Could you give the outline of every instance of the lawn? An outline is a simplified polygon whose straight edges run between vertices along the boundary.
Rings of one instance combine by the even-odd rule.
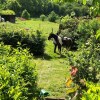
[[[39,88],[44,89],[50,93],[50,97],[60,98],[64,98],[66,94],[66,86],[65,88],[66,76],[67,78],[69,73],[68,69],[69,65],[68,67],[68,62],[66,56],[65,57],[65,52],[63,52],[63,56],[61,57],[59,57],[61,56],[55,53],[53,53],[53,45],[52,41],[48,41],[47,38],[49,34],[52,30],[52,27],[55,34],[58,30],[59,24],[46,21],[42,21],[33,19],[34,20],[22,21],[18,21],[17,20],[16,25],[22,27],[20,28],[24,28],[33,29],[31,30],[36,31],[38,29],[42,31],[43,32],[43,36],[45,36],[46,40],[46,42],[45,53],[43,57],[37,58],[39,57],[35,58],[34,57],[34,61],[36,64],[36,69],[38,73],[38,84]]]
[[[53,30],[53,32],[56,33],[58,29],[59,25],[59,24],[46,21],[41,21],[37,19],[33,19],[24,21],[21,21],[17,19],[16,26],[20,26],[21,28],[33,30],[33,31],[40,30],[44,33],[45,36],[49,36],[47,35],[52,32],[52,28]]]
[[[79,64],[83,66],[84,65],[82,65],[85,60],[81,53],[79,52],[85,53],[82,51],[69,51],[65,49],[62,51],[62,55],[61,57],[58,53],[58,50],[57,53],[55,53],[53,52],[54,46],[51,39],[49,42],[48,37],[49,35],[52,31],[53,28],[53,32],[56,33],[58,31],[59,25],[58,23],[54,23],[46,21],[42,21],[38,19],[34,19],[21,21],[22,20],[17,19],[16,23],[14,25],[12,22],[12,24],[8,22],[4,23],[0,23],[1,32],[2,32],[2,28],[6,29],[4,30],[4,32],[7,28],[9,33],[9,31],[23,30],[25,30],[25,33],[26,35],[28,31],[28,34],[35,33],[36,30],[41,30],[42,32],[42,36],[44,36],[46,40],[45,43],[45,51],[43,56],[39,56],[37,57],[33,56],[33,58],[32,62],[35,63],[36,66],[35,67],[38,74],[38,79],[37,83],[39,88],[42,89],[44,89],[50,93],[49,97],[58,98],[65,98],[66,96],[66,91],[67,93],[66,86],[66,81],[70,76],[70,70],[69,72],[70,67],[68,59],[69,59],[68,55],[73,54],[75,54],[75,57],[78,57],[77,53],[78,54],[81,54],[82,61],[81,58]],[[74,59],[78,61],[74,56],[70,56],[73,58],[72,62]],[[79,59],[81,57],[77,58]],[[82,63],[82,64],[80,63],[81,61]],[[92,66],[92,63],[91,64]]]
[[[34,59],[34,60],[36,64],[36,68],[38,73],[38,85],[41,89],[45,89],[45,90],[49,91],[50,95],[50,97],[64,98],[66,95],[66,88],[65,84],[66,82],[66,78],[69,77],[69,72],[68,59],[67,59],[65,54],[64,53],[63,51],[63,56],[61,57],[57,54],[53,53],[53,46],[52,41],[48,41],[47,39],[46,43],[47,43],[45,51],[45,55],[41,58],[38,58]]]
[[[42,31],[44,36],[45,36],[46,40],[45,55],[43,57],[39,58],[34,58],[34,62],[36,63],[36,67],[38,74],[38,84],[39,88],[44,89],[50,93],[50,97],[60,98],[64,98],[66,95],[66,87],[65,85],[66,81],[66,77],[69,77],[68,62],[68,60],[67,60],[65,52],[63,52],[63,56],[61,57],[57,54],[53,53],[53,45],[52,41],[48,41],[47,38],[49,34],[52,30],[52,27],[55,34],[58,30],[59,26],[59,24],[46,21],[42,21],[34,19],[31,20],[27,21],[17,21],[17,25],[23,28],[27,28],[31,29],[35,31],[38,29]]]
[[[53,31],[55,34],[58,30],[59,26],[59,24],[46,21],[42,21],[34,19],[30,20],[21,21],[17,19],[16,23],[14,24],[12,24],[12,28],[13,26],[16,30],[18,26],[20,30],[21,29],[28,29],[34,31],[38,30],[37,29],[41,30],[43,34],[41,34],[45,37],[46,41],[45,52],[44,56],[40,57],[34,57],[33,63],[34,61],[36,64],[36,69],[38,73],[38,87],[42,89],[44,89],[50,93],[50,97],[60,98],[64,98],[66,95],[66,78],[69,77],[69,64],[67,56],[67,52],[72,52],[70,51],[64,51],[62,52],[63,56],[61,58],[59,54],[53,52],[53,44],[51,40],[50,41],[47,39],[49,34],[52,30],[53,27]],[[9,23],[8,22],[6,23],[7,27],[11,29],[11,27],[9,27]]]

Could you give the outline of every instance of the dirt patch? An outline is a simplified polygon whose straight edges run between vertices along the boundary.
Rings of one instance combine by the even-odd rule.
[[[17,18],[22,21],[25,21],[26,19],[21,17]]]

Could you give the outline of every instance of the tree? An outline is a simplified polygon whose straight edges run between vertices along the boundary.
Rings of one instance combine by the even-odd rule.
[[[9,9],[13,10],[16,14],[17,16],[21,14],[20,8],[21,10],[21,6],[17,0],[7,0],[6,3],[6,8]]]
[[[6,0],[0,0],[0,4],[6,3],[5,2]]]
[[[30,15],[26,9],[24,10],[23,11],[21,17],[28,19],[30,19]]]
[[[100,6],[100,0],[50,0],[48,1],[57,2],[82,2],[84,5],[90,2],[91,5],[91,2],[93,6],[96,7],[97,6],[100,10],[100,8],[99,4]]]
[[[36,0],[17,0],[22,7],[21,8],[21,13],[24,9],[28,9],[26,10],[32,15],[34,12],[35,7],[37,4]]]
[[[48,16],[48,20],[51,22],[55,22],[57,20],[58,16],[53,10]]]

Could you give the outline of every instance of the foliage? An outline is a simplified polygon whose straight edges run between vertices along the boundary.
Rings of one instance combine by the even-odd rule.
[[[36,63],[32,62],[32,57],[25,48],[23,51],[20,47],[18,49],[14,49],[9,46],[5,46],[2,44],[0,44],[0,99],[3,100],[33,100],[33,97],[35,97],[37,93],[37,73],[35,68],[35,64]]]
[[[93,87],[95,88],[97,86],[90,87],[93,86],[89,84],[89,90],[88,87],[86,84],[86,80],[87,81],[94,83],[94,84],[99,83],[100,79],[100,71],[99,73],[100,67],[100,55],[99,57],[100,53],[100,48],[99,50],[100,45],[96,39],[95,35],[93,34],[86,40],[86,44],[83,44],[79,50],[78,49],[78,53],[68,53],[69,62],[72,68],[73,67],[77,68],[77,74],[75,70],[73,71],[71,71],[72,81],[73,79],[74,84],[78,85],[79,87],[77,91],[76,92],[76,93],[73,92],[72,94],[70,90],[69,91],[69,97],[70,95],[73,96],[74,94],[74,97],[77,92],[77,96],[75,96],[80,98],[77,100],[81,100],[80,99],[82,95],[82,100],[86,100],[91,98],[94,97],[92,98],[99,98],[99,92],[95,92],[100,90],[98,90],[99,87],[94,90]],[[84,93],[81,92],[84,91]],[[96,99],[94,99],[92,99],[94,100]],[[98,100],[100,99],[97,99]]]
[[[93,33],[95,36],[100,27],[100,22],[99,24],[98,20],[94,19],[92,20],[82,20],[79,24],[77,29],[79,37],[80,37],[79,42],[80,46],[82,43],[86,43],[87,39],[90,38],[90,37]]]
[[[1,10],[0,13],[0,15],[15,15],[15,12],[12,10]]]
[[[100,29],[99,29],[96,34],[96,38],[100,43]]]
[[[83,45],[82,49],[81,47],[81,52],[79,52],[79,53],[75,55],[71,54],[69,60],[70,60],[70,64],[77,67],[78,69],[78,73],[75,77],[74,79],[76,83],[78,83],[80,79],[85,79],[89,81],[95,82],[95,83],[99,81],[100,77],[99,79],[100,75],[99,77],[100,73],[99,74],[100,66],[100,62],[99,58],[100,60],[99,52],[100,52],[99,48],[100,44],[98,43],[97,42],[97,41],[94,35],[92,35],[87,41],[86,45]]]
[[[8,9],[13,10],[16,14],[18,17],[20,15],[20,11],[22,6],[20,4],[17,0],[7,0],[6,3],[6,8],[4,9]]]
[[[72,67],[76,67],[78,70],[77,74],[72,76],[74,77],[72,78],[74,83],[78,85],[80,88],[78,89],[79,93],[78,94],[82,93],[82,90],[86,91],[84,92],[84,97],[81,99],[86,100],[88,99],[85,97],[91,98],[92,95],[93,97],[92,91],[91,93],[86,95],[87,92],[86,92],[87,87],[82,80],[88,81],[91,82],[96,83],[100,81],[100,71],[99,73],[100,67],[100,48],[99,50],[100,45],[99,41],[97,40],[99,40],[99,36],[98,33],[99,35],[100,24],[96,19],[90,20],[83,19],[85,20],[81,20],[77,27],[76,33],[77,32],[78,32],[77,34],[79,38],[77,42],[79,45],[80,43],[80,49],[79,47],[77,55],[76,53],[68,53],[69,62]],[[93,98],[98,98],[97,97],[98,93],[97,95]],[[73,94],[72,92],[71,94]],[[71,73],[72,75],[72,72]],[[70,93],[70,90],[69,91]]]
[[[86,43],[87,39],[90,38],[91,35],[93,34],[97,35],[96,34],[100,27],[100,24],[97,19],[89,20],[91,19],[82,19],[72,18],[68,16],[66,16],[62,18],[61,23],[59,26],[59,31],[58,31],[61,37],[68,36],[66,37],[70,37],[74,40],[72,41],[75,41],[75,45],[79,44],[78,45],[78,47],[82,47],[80,46],[84,43]],[[99,35],[98,36],[99,38]]]
[[[81,3],[74,3],[76,2],[71,3],[67,2],[68,3],[65,3],[61,6],[65,7],[65,12],[63,12],[67,15],[71,16],[72,12],[75,12],[73,13],[75,17],[85,16],[89,16],[90,15],[89,10],[89,6],[85,5],[84,5]]]
[[[26,19],[30,19],[30,15],[26,9],[24,10],[23,11],[21,17]]]
[[[68,37],[72,39],[73,43],[73,45],[71,49],[74,50],[78,49],[77,48],[77,45],[76,40],[78,40],[78,34],[77,29],[79,21],[77,18],[71,18],[71,17],[67,15],[68,16],[63,17],[61,21],[61,25],[60,23],[58,33],[61,37]]]
[[[86,85],[88,89],[86,90],[88,91],[83,91],[82,98],[80,99],[85,100],[91,100],[89,99],[94,100],[99,100],[100,98],[100,84],[95,84],[91,82],[89,83],[88,81]]]
[[[44,21],[46,17],[43,13],[41,16],[40,14],[40,18],[43,22]]]
[[[65,85],[65,77],[69,75],[68,68],[64,66],[66,66],[66,61],[67,61],[65,56],[68,56],[64,54],[64,57],[58,57],[60,56],[56,53],[53,53],[53,45],[52,41],[48,41],[47,39],[48,35],[48,32],[49,34],[52,30],[53,27],[53,31],[56,33],[58,29],[58,24],[56,23],[54,23],[46,21],[42,21],[38,19],[34,19],[22,21],[19,20],[19,17],[16,22],[16,24],[10,23],[8,22],[6,23],[7,27],[7,31],[9,28],[9,32],[10,30],[15,31],[23,31],[21,30],[25,31],[25,34],[29,34],[33,33],[35,34],[37,33],[33,31],[36,31],[38,29],[42,30],[42,34],[40,34],[46,38],[45,54],[44,55],[37,58],[38,57],[31,56],[33,57],[32,62],[34,63],[35,61],[36,67],[35,65],[36,70],[38,73],[38,87],[42,89],[46,89],[44,90],[49,91],[51,97],[52,96],[54,98],[64,97],[65,95],[65,90],[66,92]],[[0,23],[1,26],[5,25],[5,23]],[[4,27],[0,28],[2,30],[3,28]],[[68,73],[65,72],[67,71]],[[23,98],[22,100],[24,100]],[[37,100],[36,98],[35,100]]]
[[[90,7],[90,11],[88,12],[90,12],[90,16],[93,17],[97,16],[100,12],[100,8],[99,4],[100,6],[100,1],[98,0],[52,0],[52,1],[53,2],[60,3],[71,2],[69,3],[78,2],[79,4],[83,4],[86,5]],[[50,1],[51,1],[51,0],[48,0]],[[76,5],[76,7],[77,7],[77,6]],[[80,8],[81,10],[81,7]],[[78,10],[78,12],[79,12],[79,11]],[[86,12],[87,12],[87,11],[86,10]]]
[[[53,10],[48,16],[48,20],[51,22],[55,22],[57,20],[58,16]]]
[[[44,54],[45,43],[45,39],[41,36],[42,34],[42,32],[38,31],[34,32],[32,31],[28,31],[28,29],[21,29],[17,28],[19,29],[16,28],[16,30],[12,28],[13,29],[9,29],[6,25],[6,24],[0,27],[2,27],[2,30],[0,30],[0,41],[4,42],[4,44],[11,45],[13,47],[17,47],[18,46],[18,42],[22,43],[21,44],[20,46],[22,46],[22,48],[29,48],[29,51],[35,55],[40,55]]]
[[[54,2],[76,2],[74,1],[79,2],[83,2],[83,4],[87,4],[85,3],[90,2],[92,1],[90,0],[87,1],[87,0],[80,1],[82,0],[52,0]],[[96,1],[97,0],[92,0],[93,3],[96,4],[100,2],[98,0]],[[51,1],[51,0],[50,0],[50,1]]]
[[[68,16],[66,16],[62,18],[61,22],[63,27],[60,28],[63,29],[68,29],[71,33],[73,30],[73,32],[77,29],[78,23],[79,23],[77,18],[72,18]]]
[[[23,10],[27,9],[27,10],[32,17],[34,17],[32,16],[38,17],[42,14],[48,15],[51,11],[53,11],[57,14],[61,16],[65,15],[63,16],[67,15],[65,14],[71,15],[71,12],[75,12],[75,16],[77,17],[82,16],[86,16],[88,15],[93,16],[96,10],[97,13],[97,9],[99,12],[99,6],[94,6],[94,3],[93,5],[94,1],[92,4],[89,0],[88,1],[86,5],[83,5],[82,1],[74,2],[74,1],[76,0],[70,0],[73,1],[73,2],[70,2],[71,1],[69,0],[69,2],[62,2],[64,0],[56,0],[56,2],[52,2],[55,0],[27,0],[29,1],[25,0],[5,0],[3,1],[1,0],[1,5],[0,7],[3,9],[10,9],[14,11],[15,11],[15,12],[17,16],[21,16]]]
[[[44,47],[45,49],[45,41],[44,43],[45,39],[42,37],[41,39],[41,36],[42,32],[37,30],[36,35],[34,38],[34,42],[33,45],[34,49],[31,48],[32,52],[34,52],[34,55],[43,55],[45,50]]]

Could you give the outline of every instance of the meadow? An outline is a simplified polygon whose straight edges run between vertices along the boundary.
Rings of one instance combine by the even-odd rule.
[[[8,65],[6,72],[7,70],[9,74],[9,70],[8,68],[10,68],[11,72],[10,71],[9,77],[8,77],[1,72],[3,71],[0,71],[3,76],[8,78],[4,78],[8,81],[3,85],[1,85],[1,91],[5,91],[5,87],[7,87],[8,89],[8,94],[8,98],[20,98],[20,99],[25,98],[33,98],[35,92],[33,88],[33,92],[29,90],[33,87],[34,87],[36,91],[35,84],[37,81],[37,86],[39,90],[44,89],[49,92],[49,96],[47,97],[58,98],[64,98],[74,90],[72,97],[73,97],[75,91],[74,88],[76,83],[80,86],[79,91],[84,89],[84,84],[82,86],[81,81],[82,80],[83,84],[86,78],[87,82],[88,85],[88,81],[88,80],[94,82],[89,85],[93,87],[98,86],[96,87],[100,86],[93,83],[98,82],[99,76],[99,61],[100,63],[99,56],[99,40],[97,41],[95,35],[94,37],[94,32],[95,32],[100,29],[99,28],[99,24],[97,20],[89,20],[85,22],[84,23],[84,18],[79,24],[77,30],[79,30],[80,34],[80,39],[78,40],[79,44],[79,49],[76,51],[72,51],[64,49],[62,51],[62,56],[59,55],[58,52],[56,53],[53,52],[54,46],[52,42],[54,41],[50,40],[49,42],[48,38],[49,34],[53,31],[55,34],[59,29],[59,24],[57,23],[50,22],[46,21],[42,21],[38,19],[25,20],[21,20],[17,18],[15,23],[3,22],[5,23],[0,23],[0,29],[1,27],[0,34],[1,38],[0,39],[5,41],[6,40],[5,44],[14,42],[14,45],[16,45],[16,41],[18,42],[18,38],[21,42],[24,38],[26,42],[26,46],[27,45],[25,50],[22,50],[20,47],[24,46],[20,44],[23,42],[17,44],[17,48],[16,50],[16,46],[13,52],[11,52],[12,48],[3,46],[2,43],[0,46],[2,47],[0,53],[2,54],[3,51],[4,55],[5,56],[1,55],[0,54],[1,65],[1,70],[5,70],[3,69],[2,68],[3,63],[4,67]],[[28,53],[25,51],[29,50],[27,47],[29,44],[32,50],[32,46],[31,41],[33,43],[37,41],[39,43],[39,39],[41,39],[41,37],[35,39],[33,33],[34,34],[38,34],[37,30],[38,30],[42,31],[39,33],[44,39],[45,37],[45,46],[43,55],[40,55],[36,56],[33,54],[28,52]],[[76,76],[70,76],[70,72],[71,66],[75,66],[78,68],[79,74],[78,72]],[[20,81],[24,83],[23,86],[19,85],[19,83],[17,77],[20,78],[24,78],[24,80]],[[16,61],[16,66],[13,68],[14,72],[17,67],[18,69],[18,73],[16,70],[17,76],[12,70],[13,65]],[[77,23],[74,20],[69,18],[72,23],[69,24],[70,28],[72,28],[74,22]],[[73,82],[69,81],[67,85],[66,80],[71,77],[74,78]],[[12,82],[17,82],[11,86],[9,89],[8,87],[11,82],[9,78],[12,78]],[[67,91],[67,89],[69,89],[65,87],[70,85],[72,85],[72,91]],[[31,71],[32,67],[36,70],[37,74],[37,78],[35,76],[36,74],[33,69],[33,75]],[[40,43],[39,45],[38,43],[36,50],[40,49],[41,51]],[[17,92],[13,85],[15,85],[15,87],[19,87]],[[88,91],[84,92],[83,97],[87,98],[85,94]],[[90,94],[87,94],[88,97],[91,98],[91,91]],[[99,98],[98,92],[95,96],[94,98],[98,97]],[[0,98],[5,98],[5,94]],[[26,97],[24,97],[23,93],[26,93]],[[36,81],[33,79],[35,78],[37,79]],[[93,91],[93,94],[95,94],[95,91]],[[7,50],[4,51],[5,47]],[[20,87],[22,87],[23,88],[21,90]],[[36,41],[33,41],[34,38]],[[21,55],[21,58],[18,56]],[[13,77],[14,74],[16,77]],[[1,59],[5,59],[2,61]],[[95,66],[97,67],[95,70]],[[12,76],[10,77],[10,73]],[[35,85],[31,85],[34,83]],[[74,32],[76,31],[75,29]],[[18,36],[17,38],[15,37]],[[7,51],[6,53],[4,52]],[[28,68],[29,65],[29,70]],[[26,67],[27,69],[24,68]],[[2,78],[1,79],[3,82]],[[89,89],[90,91],[90,86]],[[10,97],[9,96],[10,93]]]
[[[45,100],[44,96],[50,98],[55,98],[58,100],[58,98],[62,98],[65,100],[100,100],[100,0],[41,0],[0,0],[0,100]],[[48,39],[48,35],[52,32],[62,37],[64,43],[66,39],[70,38],[71,42],[70,48],[67,49],[63,48],[60,56],[59,53],[60,52],[54,53],[54,48],[53,41]],[[46,90],[50,95],[45,94],[45,92],[40,90]],[[67,40],[66,44],[69,45],[69,43]]]
[[[44,55],[43,56],[35,57],[33,55],[33,62],[37,65],[35,66],[38,74],[38,86],[40,89],[44,89],[49,92],[50,96],[49,94],[50,97],[61,98],[65,98],[66,94],[66,80],[68,76],[69,78],[69,63],[67,57],[67,52],[72,52],[70,51],[63,50],[63,55],[61,58],[59,54],[53,52],[54,46],[52,40],[49,41],[48,38],[48,36],[52,31],[53,28],[53,32],[56,33],[58,31],[59,25],[60,24],[46,21],[42,21],[38,19],[34,19],[21,21],[20,19],[17,19],[16,23],[14,24],[7,22],[6,23],[6,25],[8,29],[11,29],[11,27],[16,30],[17,29],[21,30],[26,29],[29,34],[31,34],[31,31],[35,31],[39,29],[40,30],[42,31],[42,36],[45,37],[46,42],[45,51]],[[2,25],[5,24],[5,23],[1,23]]]
[[[55,34],[58,30],[59,24],[46,21],[42,21],[34,19],[27,21],[17,21],[16,24],[21,27],[24,28],[28,28],[33,30],[36,31],[37,29],[42,30],[43,34],[43,35],[46,39],[45,53],[44,56],[40,57],[41,58],[37,57],[34,58],[34,62],[36,63],[36,67],[38,74],[38,84],[39,88],[44,89],[50,93],[50,97],[61,98],[65,98],[66,94],[66,80],[68,76],[69,78],[69,63],[66,57],[66,54],[64,54],[70,51],[65,51],[64,50],[63,55],[61,58],[59,54],[53,52],[53,50],[54,46],[52,41],[47,39],[49,34],[52,32],[52,27]]]

